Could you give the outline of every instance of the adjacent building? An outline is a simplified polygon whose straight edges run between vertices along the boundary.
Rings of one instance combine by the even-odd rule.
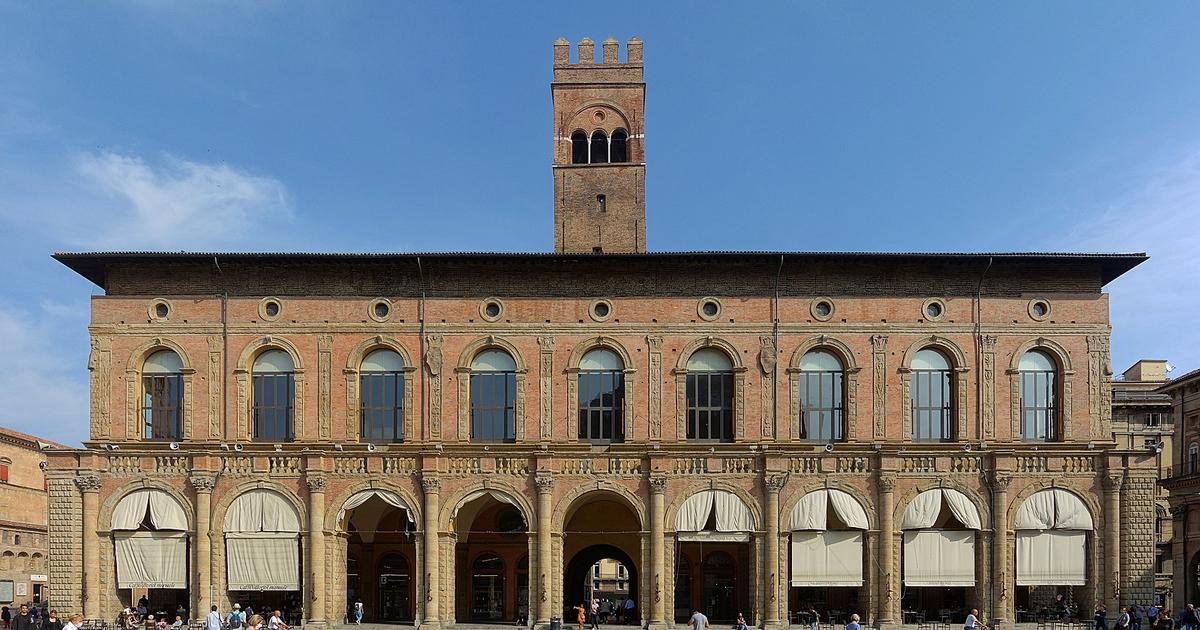
[[[1174,462],[1162,484],[1169,494],[1170,513],[1172,520],[1172,540],[1173,595],[1177,604],[1194,603],[1200,599],[1200,370],[1193,370],[1162,385],[1157,391],[1170,396],[1172,421],[1174,425]]]
[[[48,554],[47,516],[48,512],[46,465],[46,458],[43,449],[68,447],[0,426],[0,605],[12,606],[24,603],[42,603],[47,599],[49,583],[47,560]]]
[[[303,254],[105,252],[56,254],[56,259],[103,290],[91,303],[91,435],[84,448],[50,455],[50,526],[55,605],[104,619],[144,593],[155,606],[283,606],[315,626],[341,623],[353,601],[363,601],[370,622],[412,622],[432,628],[463,622],[525,620],[540,628],[596,591],[595,566],[621,566],[641,624],[658,629],[683,623],[694,607],[723,623],[744,612],[753,625],[780,628],[812,606],[833,620],[855,612],[886,627],[981,608],[1003,622],[1042,615],[1058,593],[1089,617],[1093,605],[1150,601],[1154,593],[1154,521],[1159,456],[1140,442],[1114,439],[1106,284],[1146,260],[1144,254],[653,252],[646,248],[644,84],[641,41],[634,39],[620,52],[616,40],[580,42],[576,61],[564,39],[554,45],[552,96],[553,253]]]

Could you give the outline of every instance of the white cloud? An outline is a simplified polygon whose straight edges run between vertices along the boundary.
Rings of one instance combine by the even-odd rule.
[[[24,432],[75,446],[87,436],[89,423],[88,406],[88,373],[86,367],[87,342],[85,317],[73,313],[67,322],[51,313],[35,316],[0,302],[0,379],[0,424]],[[71,331],[68,336],[78,344],[64,344],[60,338],[62,329]],[[74,345],[82,345],[80,350],[63,351]]]
[[[79,154],[74,160],[74,167],[85,196],[91,192],[93,207],[62,210],[56,221],[66,240],[90,249],[110,248],[191,249],[235,246],[292,218],[286,186],[272,177],[251,174],[222,163],[202,163],[166,155],[158,166],[152,165],[139,157],[109,152]]]
[[[1196,313],[1200,313],[1200,254],[1200,148],[1193,149],[1155,168],[1123,196],[1115,200],[1094,220],[1080,223],[1074,232],[1068,235],[1063,244],[1073,250],[1146,251],[1152,258],[1110,285],[1113,338],[1114,370],[1123,370],[1139,358],[1167,359],[1177,366],[1176,376],[1191,368],[1200,367],[1200,326],[1196,325]]]

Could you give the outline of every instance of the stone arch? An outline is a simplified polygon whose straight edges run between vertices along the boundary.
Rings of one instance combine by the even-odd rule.
[[[221,499],[213,505],[211,520],[213,532],[219,535],[223,535],[226,515],[233,501],[247,492],[260,489],[269,491],[279,494],[296,510],[299,515],[301,534],[306,534],[308,530],[308,516],[305,507],[305,502],[301,500],[297,493],[283,485],[269,480],[253,480],[240,483],[230,488],[221,494]]]
[[[604,99],[589,99],[579,104],[563,126],[563,129],[583,130],[590,140],[593,131],[601,130],[608,134],[618,128],[623,128],[633,134],[630,117],[626,111],[615,103]],[[616,116],[608,118],[603,124],[598,124],[584,116],[586,111],[597,108],[606,110]]]
[[[804,355],[813,350],[824,350],[831,353],[840,360],[843,366],[845,407],[844,420],[846,441],[854,441],[857,437],[857,403],[858,375],[861,370],[857,363],[853,349],[846,343],[834,337],[823,335],[819,335],[804,340],[793,352],[787,371],[789,378],[789,411],[791,435],[794,439],[800,439],[802,434],[801,425],[801,404],[799,391],[800,363]]]
[[[841,480],[828,478],[824,480],[813,480],[798,484],[788,496],[786,500],[780,501],[780,532],[788,532],[788,520],[793,510],[803,497],[814,491],[828,489],[839,490],[851,495],[865,511],[872,529],[878,528],[878,518],[877,509],[869,493],[854,485]]]
[[[899,370],[901,377],[902,422],[906,439],[911,440],[913,431],[912,424],[911,364],[918,352],[927,348],[941,351],[949,360],[953,374],[952,388],[953,392],[952,412],[956,421],[954,441],[968,440],[968,380],[965,375],[969,370],[966,355],[955,341],[936,335],[916,339],[904,352]]]
[[[1012,440],[1020,439],[1021,432],[1020,385],[1019,363],[1022,356],[1030,350],[1041,350],[1050,355],[1057,365],[1060,382],[1057,387],[1058,401],[1058,422],[1061,429],[1059,441],[1072,440],[1072,397],[1074,373],[1069,351],[1059,343],[1046,337],[1038,337],[1021,343],[1012,353],[1008,370],[1010,393],[1010,413]]]
[[[1061,489],[1069,492],[1082,501],[1089,511],[1094,523],[1101,523],[1105,515],[1100,504],[1096,499],[1096,492],[1077,487],[1073,484],[1065,484],[1055,479],[1048,480],[1031,480],[1019,491],[1010,495],[1009,501],[1005,508],[1007,513],[1004,517],[1004,524],[1006,531],[1014,531],[1016,515],[1020,508],[1029,497],[1038,492],[1049,489]]]
[[[180,359],[183,365],[181,372],[183,383],[183,405],[182,409],[183,439],[191,439],[192,435],[192,381],[195,370],[188,354],[181,345],[171,339],[163,337],[155,337],[143,343],[132,351],[125,370],[126,390],[126,440],[142,440],[142,434],[139,430],[141,418],[142,382],[142,372],[145,361],[154,353],[161,350],[173,351]]]
[[[735,372],[741,372],[746,370],[740,353],[735,345],[727,340],[716,336],[707,336],[695,340],[689,343],[680,350],[676,368],[676,372],[686,373],[686,365],[692,354],[701,349],[712,348],[720,350],[728,356]]]
[[[450,524],[464,504],[464,499],[476,491],[485,490],[501,493],[513,500],[528,526],[532,528],[536,522],[536,514],[526,495],[525,490],[509,482],[491,479],[484,479],[483,481],[467,484],[449,496],[444,505],[439,516],[439,521],[442,531],[451,531]]]
[[[613,351],[622,361],[624,374],[631,375],[636,373],[635,362],[624,346],[612,337],[600,335],[586,339],[575,345],[570,355],[565,370],[567,377],[567,434],[569,439],[574,440],[578,435],[578,397],[579,367],[583,357],[593,349],[602,349]],[[624,404],[623,433],[626,440],[632,438],[634,409],[636,409],[636,379],[626,377],[624,384]]]
[[[506,338],[492,335],[472,341],[462,350],[456,371],[463,372],[470,372],[471,363],[477,354],[488,349],[499,349],[508,353],[515,360],[517,372],[522,374],[528,372],[528,368],[522,353],[515,345]]]
[[[897,496],[893,513],[893,521],[898,528],[912,500],[918,495],[926,491],[945,488],[959,491],[969,498],[979,514],[982,528],[986,530],[994,527],[994,516],[991,512],[989,503],[980,493],[977,489],[946,479],[920,481],[907,491]]]
[[[424,526],[423,513],[423,504],[415,494],[406,488],[382,479],[371,479],[361,482],[352,484],[336,495],[332,496],[328,502],[323,527],[327,532],[342,533],[338,530],[337,515],[348,499],[359,492],[377,489],[392,491],[401,497],[412,511],[412,516],[418,531],[423,531]]]
[[[305,408],[305,388],[304,369],[301,354],[295,345],[286,338],[272,335],[266,335],[247,343],[239,355],[234,369],[238,398],[236,415],[238,424],[237,433],[237,440],[249,440],[253,412],[250,379],[254,359],[265,350],[276,349],[287,352],[292,359],[295,390],[294,403],[293,430],[296,441],[306,439],[304,432]]]
[[[681,492],[677,493],[675,497],[665,510],[665,530],[672,533],[676,532],[675,525],[678,511],[684,502],[693,495],[698,492],[710,490],[723,490],[738,496],[749,510],[753,519],[755,531],[761,531],[764,523],[759,499],[749,492],[735,485],[714,479],[707,482],[699,482],[690,484]]]
[[[405,346],[396,337],[385,335],[376,335],[363,340],[354,346],[349,353],[344,371],[346,378],[346,430],[347,440],[361,440],[360,381],[360,369],[362,361],[370,352],[380,349],[388,349],[396,352],[404,362],[403,372],[404,376],[404,437],[406,441],[415,436],[416,413],[414,399],[414,380],[417,367]]]
[[[98,517],[101,532],[112,532],[112,514],[118,504],[127,496],[137,491],[144,490],[155,490],[163,492],[169,496],[181,507],[187,519],[188,531],[195,531],[195,516],[192,503],[183,493],[173,486],[158,480],[142,477],[122,486],[122,492],[112,494],[101,504]]]
[[[602,481],[591,483],[578,484],[558,501],[553,513],[552,522],[559,532],[564,531],[570,519],[581,506],[587,504],[582,499],[588,494],[598,493],[610,496],[625,504],[637,518],[641,529],[646,530],[648,526],[645,504],[638,496],[623,486]]]
[[[1064,374],[1074,373],[1069,351],[1063,346],[1054,340],[1044,337],[1040,337],[1023,342],[1017,347],[1010,358],[1009,371],[1019,371],[1019,363],[1022,356],[1030,350],[1041,350],[1047,352],[1055,361],[1060,371]]]

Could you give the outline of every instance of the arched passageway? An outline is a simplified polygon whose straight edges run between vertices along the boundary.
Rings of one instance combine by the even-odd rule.
[[[591,598],[610,601],[613,612],[625,617],[624,599],[633,598],[635,608],[628,613],[632,623],[639,623],[643,616],[639,586],[642,528],[637,514],[623,496],[606,491],[598,490],[581,495],[569,509],[564,527],[563,554],[563,619],[570,621],[576,618],[572,608]],[[617,572],[611,576],[606,574],[607,566]],[[621,570],[626,577],[621,579]],[[598,569],[599,575],[592,574]]]
[[[363,603],[365,621],[376,623],[406,623],[414,620],[416,607],[414,569],[416,565],[415,518],[398,494],[384,490],[369,490],[351,496],[339,515],[339,524],[347,534],[347,565],[345,615],[353,622],[352,609],[356,600]]]
[[[498,491],[484,490],[465,496],[453,518],[452,527],[457,536],[455,551],[455,616],[458,623],[525,622],[529,613],[529,547],[528,524],[522,511],[508,495]]]

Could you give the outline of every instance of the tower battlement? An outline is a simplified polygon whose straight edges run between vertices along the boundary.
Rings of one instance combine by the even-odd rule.
[[[636,37],[630,38],[626,44],[626,59],[622,62],[619,57],[620,43],[614,37],[608,37],[600,44],[601,55],[598,63],[596,56],[596,44],[589,38],[585,37],[576,46],[576,61],[571,61],[572,45],[564,38],[560,38],[554,42],[554,81],[570,83],[639,83],[643,81],[643,41]]]

